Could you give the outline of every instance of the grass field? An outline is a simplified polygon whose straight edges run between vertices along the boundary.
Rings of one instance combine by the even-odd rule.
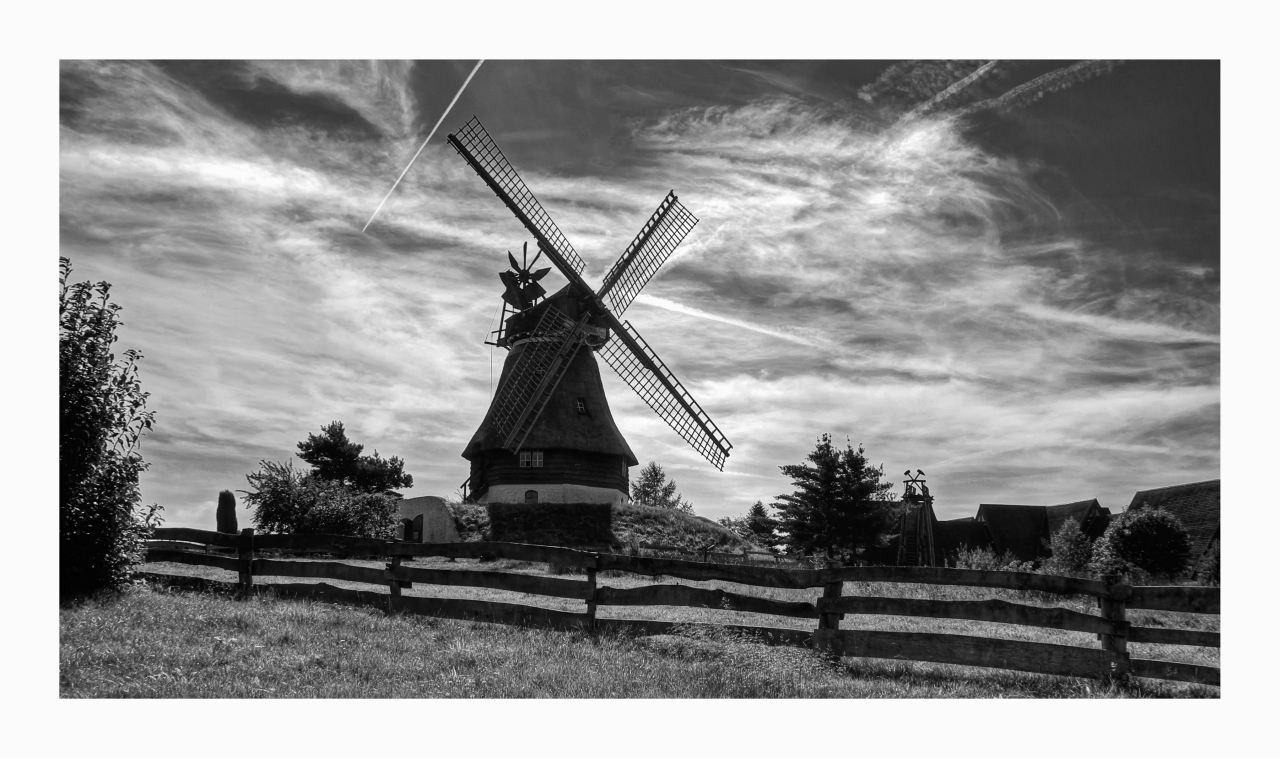
[[[60,622],[60,690],[63,697],[1068,697],[1219,697],[1219,688],[1137,679],[1128,687],[1105,686],[1099,681],[924,663],[847,659],[835,665],[806,650],[771,647],[694,627],[681,634],[641,637],[525,629],[481,623],[387,614],[382,611],[268,597],[235,600],[227,596],[136,587],[127,593],[62,607]],[[840,628],[948,632],[1090,646],[1098,644],[1092,635],[990,623],[849,614]],[[844,594],[967,599],[990,597],[1091,610],[1091,601],[1009,591],[915,585],[848,583]],[[756,625],[813,629],[814,621],[710,609],[659,607],[600,607],[598,616]],[[406,595],[477,598],[580,611],[582,602],[485,589],[415,585]],[[1217,649],[1131,644],[1132,656],[1220,666]],[[1219,617],[1132,610],[1130,620],[1143,625],[1218,630]],[[234,581],[235,574],[206,567],[151,563],[146,570]],[[602,571],[600,584],[627,587],[665,580]],[[821,591],[750,589],[753,594],[791,600],[814,600]],[[499,561],[480,568],[542,574],[542,566]],[[412,564],[443,568],[476,568],[475,562],[420,559]],[[696,586],[744,589],[727,583],[680,581]],[[369,589],[370,585],[330,582],[340,586]],[[379,562],[350,560],[357,565],[383,565]]]

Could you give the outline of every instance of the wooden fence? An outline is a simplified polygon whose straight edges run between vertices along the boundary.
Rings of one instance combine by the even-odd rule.
[[[149,543],[147,561],[202,565],[238,572],[240,589],[264,588],[281,595],[384,606],[390,611],[527,626],[627,630],[642,634],[661,634],[688,623],[597,618],[598,606],[680,606],[718,609],[817,620],[815,631],[772,627],[715,625],[749,633],[766,643],[812,647],[831,655],[934,662],[1081,677],[1136,676],[1219,685],[1220,668],[1193,664],[1131,658],[1128,642],[1220,647],[1219,632],[1133,626],[1125,619],[1128,608],[1203,614],[1220,614],[1219,588],[1168,586],[1132,586],[1113,577],[1099,580],[1016,572],[904,567],[842,567],[795,569],[614,554],[527,544],[490,542],[427,544],[325,535],[255,535],[251,528],[238,535],[183,528],[160,528]],[[850,613],[984,621],[1097,634],[1100,646],[1096,648],[954,634],[839,629],[841,618]],[[1006,589],[1098,598],[1099,615],[1064,608],[1027,605],[1002,600],[937,600],[842,595],[844,582],[905,583]],[[623,589],[597,584],[600,570],[786,589],[823,588],[817,603],[784,601],[725,590],[666,583]],[[561,611],[521,604],[465,599],[413,597],[401,593],[413,583],[486,588],[585,601],[584,612]],[[431,556],[455,558],[501,558],[583,569],[585,580],[496,571],[433,569],[402,565],[404,558]],[[383,569],[332,561],[299,561],[258,557],[262,550],[292,554],[318,553],[391,559]],[[256,576],[319,578],[388,586],[387,593],[344,589],[321,583],[254,584]],[[182,586],[209,586],[208,580],[150,574],[165,583]]]

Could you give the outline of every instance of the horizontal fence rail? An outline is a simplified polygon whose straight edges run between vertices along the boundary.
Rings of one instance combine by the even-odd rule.
[[[1073,646],[961,635],[909,632],[817,630],[814,641],[841,655],[906,660],[985,667],[1069,676],[1092,677],[1111,668],[1114,660],[1106,651]]]
[[[942,618],[981,621],[1040,627],[1100,634],[1124,634],[1128,627],[1127,622],[1113,620],[1063,608],[1049,608],[1024,605],[997,599],[967,601],[953,600],[930,600],[876,597],[852,596],[831,600],[819,599],[818,608],[826,612]]]
[[[1219,685],[1220,669],[1212,666],[1131,658],[1126,643],[1220,647],[1219,632],[1132,625],[1125,617],[1126,608],[1201,614],[1219,614],[1219,588],[1129,585],[1112,577],[1099,580],[1015,572],[905,567],[793,568],[617,554],[560,547],[501,542],[415,543],[325,535],[255,535],[252,529],[237,535],[185,528],[154,529],[145,560],[205,566],[239,573],[238,583],[146,573],[157,581],[174,587],[266,590],[282,596],[386,607],[388,611],[525,626],[664,635],[686,627],[708,627],[743,635],[767,644],[810,647],[831,655],[933,662],[1070,676],[1138,676]],[[1100,648],[955,634],[838,629],[845,614],[900,616],[989,622],[1096,634]],[[1068,608],[1027,605],[1003,599],[954,600],[842,595],[845,582],[947,585],[1097,598],[1100,616]],[[771,627],[597,618],[598,606],[679,606],[818,620],[815,631]],[[663,584],[624,588],[597,585],[601,571],[792,590],[824,589],[817,602],[780,600],[716,588]],[[470,587],[585,601],[585,612],[564,611],[517,603],[402,595],[413,584]],[[406,557],[502,559],[581,569],[586,580],[501,571],[431,569],[402,565]],[[258,557],[257,551],[391,559],[382,569],[326,560],[293,560]],[[390,593],[342,588],[323,583],[255,583],[255,576],[333,580],[386,586]]]

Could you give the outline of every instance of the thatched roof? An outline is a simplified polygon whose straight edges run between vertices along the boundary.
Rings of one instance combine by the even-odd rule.
[[[598,366],[591,350],[585,347],[578,351],[560,383],[540,415],[524,444],[525,449],[546,449],[557,448],[624,456],[631,467],[639,463],[614,422],[603,387]],[[502,442],[488,415],[485,418],[462,453],[462,457],[472,461],[481,451],[502,449]],[[498,387],[502,386],[524,347],[523,343],[513,347],[506,357]],[[579,413],[577,406],[578,397],[584,400],[587,413]]]

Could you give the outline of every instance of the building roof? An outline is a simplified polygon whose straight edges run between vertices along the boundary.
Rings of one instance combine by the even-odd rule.
[[[639,463],[614,422],[603,387],[598,366],[591,350],[584,347],[578,350],[572,362],[524,442],[524,449],[546,449],[557,448],[624,456],[631,467]],[[472,460],[482,451],[502,448],[502,441],[489,413],[462,452],[464,459]],[[507,378],[524,347],[523,343],[513,347],[504,362],[499,387]],[[587,413],[580,413],[577,408],[577,398],[584,398]]]
[[[1038,558],[1044,550],[1042,543],[1050,537],[1046,506],[1011,505],[1007,504],[980,504],[975,519],[986,524],[991,537],[993,550],[999,557],[1009,552],[1020,561],[1032,561]]]
[[[1136,492],[1129,509],[1140,507],[1162,508],[1176,516],[1188,532],[1191,544],[1191,555],[1193,562],[1198,561],[1219,534],[1220,524],[1220,480],[1211,480]]]
[[[1096,510],[1100,511],[1101,507],[1096,499],[1088,500],[1046,507],[1046,513],[1051,534],[1055,534],[1065,521],[1070,518],[1083,528],[1086,519]]]
[[[933,526],[934,548],[937,555],[935,565],[940,566],[946,565],[945,561],[952,559],[962,546],[971,549],[991,548],[992,544],[990,534],[985,523],[976,521],[972,516],[944,521],[937,521]]]

